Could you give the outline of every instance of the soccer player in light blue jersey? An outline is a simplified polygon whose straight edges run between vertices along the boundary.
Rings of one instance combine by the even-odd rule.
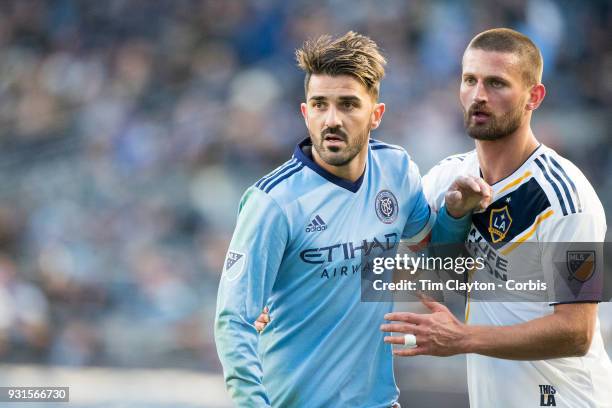
[[[446,204],[436,213],[431,210],[424,196],[417,167],[402,148],[370,139],[370,131],[379,127],[386,106],[378,101],[379,83],[384,74],[385,60],[372,39],[350,32],[336,40],[326,36],[306,43],[297,53],[298,64],[305,72],[306,102],[300,106],[310,136],[298,144],[291,159],[248,189],[241,200],[237,224],[225,261],[219,289],[215,327],[215,339],[229,393],[238,407],[339,407],[388,408],[397,405],[398,391],[393,377],[391,348],[373,323],[392,310],[391,302],[361,302],[361,256],[395,249],[400,240],[458,242],[465,240],[472,209],[486,207],[490,198],[489,186],[477,177],[461,177],[452,184],[446,196]],[[268,305],[272,319],[265,331],[260,335],[253,324],[264,307]]]

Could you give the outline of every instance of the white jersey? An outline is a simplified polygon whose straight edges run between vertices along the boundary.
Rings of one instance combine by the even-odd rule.
[[[484,242],[492,258],[502,267],[495,270],[478,271],[473,275],[488,274],[487,279],[506,279],[514,273],[507,262],[517,247],[527,242],[604,242],[606,227],[604,210],[592,186],[577,167],[546,146],[540,145],[514,173],[493,185],[493,201],[485,212],[473,215],[468,242]],[[471,407],[534,407],[545,406],[568,407],[612,407],[612,365],[603,345],[598,318],[589,352],[584,356],[532,361],[507,360],[472,354],[467,355],[467,371],[470,402]],[[547,302],[473,302],[466,301],[466,323],[477,325],[514,325],[553,313],[555,305]],[[423,179],[424,192],[431,206],[436,209],[442,207],[445,192],[457,175],[481,176],[476,150],[464,154],[451,156],[439,163]],[[546,277],[548,265],[545,250],[530,259],[522,259],[518,264],[521,270],[534,270]]]

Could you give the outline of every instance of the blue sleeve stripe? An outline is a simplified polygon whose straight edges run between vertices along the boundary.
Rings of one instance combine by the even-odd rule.
[[[552,163],[561,173],[569,183],[576,197],[578,206],[578,212],[582,212],[582,207],[580,197],[577,191],[576,187],[574,183],[562,167],[554,158],[549,156],[549,158]]]
[[[371,146],[371,150],[390,149],[402,151],[403,150],[402,148],[390,145],[382,144],[384,145],[372,144]]]
[[[265,176],[256,183],[255,186],[259,188],[261,187],[263,183],[279,174],[281,172],[288,167],[296,163],[298,161],[294,158],[291,159],[272,172]]]
[[[277,175],[289,166],[290,166],[297,162],[297,161],[293,156],[292,159],[286,162],[275,170],[265,176],[256,183],[256,187],[261,187],[262,184],[269,179],[274,177]]]
[[[389,144],[372,138],[370,138],[369,142],[371,150],[387,149],[391,149],[403,151],[404,149],[399,146]]]
[[[563,189],[566,198],[571,210],[571,213],[576,213],[576,209],[574,203],[574,201],[569,191],[566,181],[563,179],[561,177],[547,161],[548,157],[542,154],[542,160],[547,164],[549,169],[554,178],[559,181],[559,183]]]
[[[263,191],[266,191],[267,186],[274,182],[279,178],[283,177],[286,174],[301,164],[300,162],[296,160],[295,162],[288,166],[287,166],[281,171],[277,173],[273,176],[269,178],[258,187]]]
[[[286,173],[300,164],[300,162],[296,160],[290,164],[284,167],[278,171],[271,175],[265,180],[257,186],[259,188],[263,191],[266,187],[268,185],[276,179]]]
[[[540,162],[540,158],[536,158],[534,161],[536,164],[541,170],[546,179],[552,186],[555,192],[560,203],[561,208],[564,216],[568,214],[563,198],[557,186],[553,181],[548,174],[544,165]]]
[[[304,164],[300,163],[299,165],[291,170],[287,173],[279,177],[265,188],[264,192],[268,193],[277,185],[284,180],[285,180],[290,177],[294,174],[300,171],[304,168]]]

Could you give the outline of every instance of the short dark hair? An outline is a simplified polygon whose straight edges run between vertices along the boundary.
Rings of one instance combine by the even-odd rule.
[[[514,30],[507,28],[495,28],[480,33],[473,38],[467,48],[516,54],[520,57],[523,79],[527,85],[534,85],[540,82],[542,78],[543,62],[542,56],[540,51],[530,38],[523,34]]]
[[[321,74],[333,76],[342,75],[350,75],[360,81],[374,98],[378,98],[380,82],[385,73],[386,60],[375,42],[368,37],[349,30],[345,35],[334,39],[328,35],[323,35],[313,40],[306,41],[301,48],[296,50],[296,58],[298,65],[306,74],[304,82],[305,92],[307,93],[310,77],[314,74]]]

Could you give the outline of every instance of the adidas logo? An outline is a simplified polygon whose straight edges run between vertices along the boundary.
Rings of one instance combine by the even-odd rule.
[[[312,220],[307,226],[305,230],[305,232],[313,232],[322,231],[326,230],[327,226],[327,225],[319,215],[316,215]]]

